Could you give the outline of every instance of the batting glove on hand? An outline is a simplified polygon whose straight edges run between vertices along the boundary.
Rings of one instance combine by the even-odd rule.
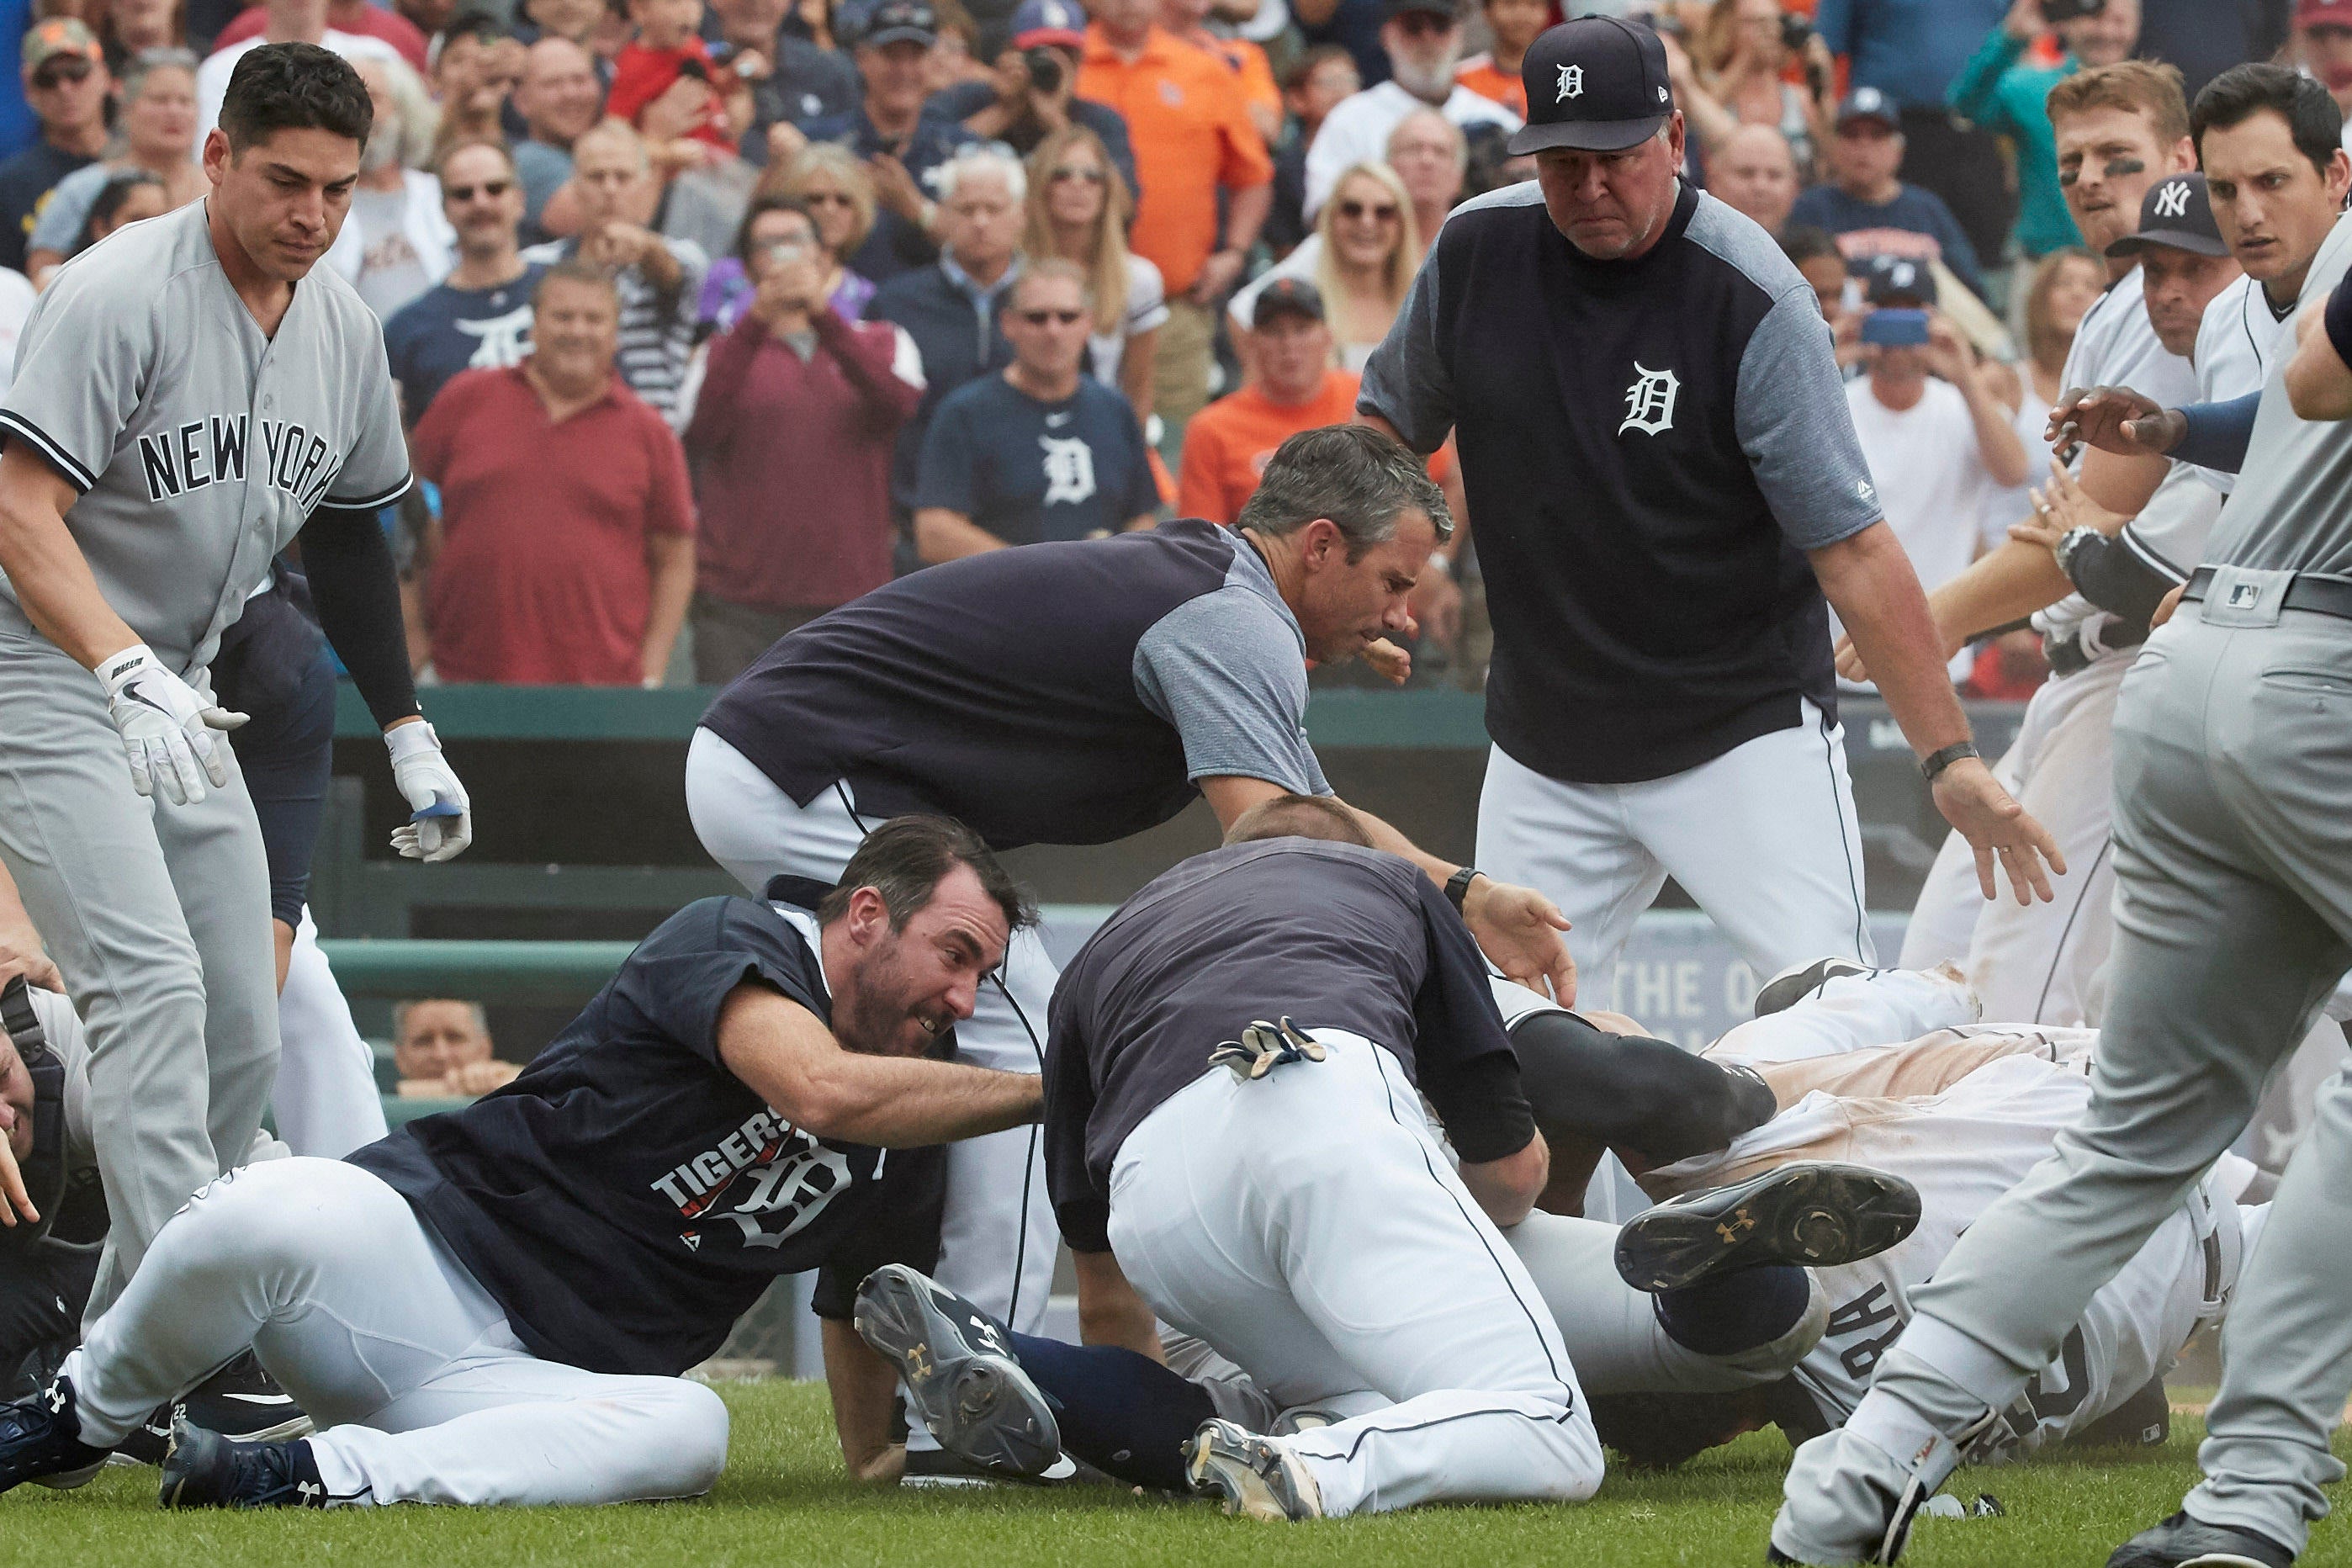
[[[414,812],[410,823],[394,830],[391,843],[402,857],[433,862],[446,861],[462,852],[471,842],[470,798],[445,759],[439,740],[429,724],[421,721],[398,726],[384,732],[397,786]]]
[[[194,805],[206,798],[205,779],[215,788],[226,788],[229,779],[227,760],[214,732],[230,731],[247,722],[248,716],[209,705],[143,643],[134,645],[100,662],[96,672],[108,693],[110,715],[122,739],[135,790],[143,798],[160,793],[173,805]]]

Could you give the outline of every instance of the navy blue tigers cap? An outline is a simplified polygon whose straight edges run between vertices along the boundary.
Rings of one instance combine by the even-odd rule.
[[[1590,16],[1565,22],[1546,30],[1527,50],[1521,69],[1528,104],[1527,124],[1507,142],[1507,152],[1514,156],[1559,148],[1613,153],[1633,147],[1653,137],[1675,110],[1664,45],[1654,29],[1614,16]]]

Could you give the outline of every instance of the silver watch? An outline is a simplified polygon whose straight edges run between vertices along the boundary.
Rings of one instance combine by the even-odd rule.
[[[2088,540],[2100,536],[2097,530],[2089,526],[2078,526],[2063,534],[2053,548],[2056,563],[2062,572],[2071,579],[2073,575],[2073,559],[2079,548]]]

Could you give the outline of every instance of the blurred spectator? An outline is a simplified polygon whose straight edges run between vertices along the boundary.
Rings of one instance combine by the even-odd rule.
[[[459,13],[437,37],[435,57],[435,92],[442,110],[436,151],[470,142],[505,140],[504,115],[508,101],[522,77],[525,50],[520,41],[507,35],[496,17],[485,11],[469,9]]]
[[[938,40],[925,61],[925,93],[927,99],[956,86],[969,84],[987,85],[992,79],[981,24],[959,0],[929,0],[937,15]]]
[[[522,189],[524,230],[532,244],[549,238],[540,221],[549,199],[572,177],[572,148],[577,139],[598,121],[603,112],[604,90],[588,52],[567,37],[550,35],[530,45],[512,99],[530,134],[512,145],[513,162]]]
[[[814,220],[827,256],[826,296],[833,310],[847,322],[862,320],[877,286],[842,263],[839,258],[856,252],[874,221],[876,207],[873,187],[863,165],[841,145],[821,142],[805,146],[789,165],[771,164],[755,186],[753,206],[767,198],[783,197],[804,208]],[[711,263],[702,292],[698,314],[702,324],[724,330],[737,323],[754,292],[743,258],[732,253]]]
[[[655,210],[659,231],[669,239],[691,242],[707,256],[723,254],[732,247],[758,179],[758,171],[742,158],[701,138],[697,129],[707,121],[710,98],[705,82],[684,74],[637,114],[635,124],[645,142],[658,191]],[[562,227],[562,197],[551,198],[542,222],[552,230]],[[726,101],[730,114],[749,114],[749,97],[739,92]]]
[[[1319,45],[1300,56],[1283,78],[1284,101],[1289,116],[1286,132],[1274,150],[1273,206],[1261,234],[1277,258],[1299,244],[1311,230],[1304,216],[1306,153],[1330,109],[1358,92],[1362,85],[1351,56],[1337,45]]]
[[[1270,145],[1281,135],[1285,114],[1281,92],[1263,48],[1249,40],[1221,36],[1206,25],[1216,0],[1160,0],[1159,22],[1171,35],[1224,60],[1234,72],[1252,121],[1265,142]]]
[[[389,365],[410,425],[422,417],[447,380],[465,369],[504,368],[518,364],[530,352],[531,293],[543,268],[527,262],[520,255],[519,232],[524,199],[513,163],[501,146],[477,142],[445,153],[438,169],[443,215],[454,232],[455,264],[445,279],[390,318],[384,326]]]
[[[430,71],[426,35],[404,16],[368,0],[329,0],[325,22],[330,28],[345,33],[373,37],[391,46],[412,69],[423,76]],[[268,27],[268,12],[262,5],[252,5],[238,15],[215,39],[215,47],[225,47],[262,37]]]
[[[564,38],[593,56],[594,40],[602,25],[612,14],[606,0],[523,0],[516,9],[514,35],[527,48],[548,37]],[[432,5],[449,7],[455,0],[427,0]],[[600,92],[605,77],[600,73]],[[427,27],[428,36],[440,28]]]
[[[181,0],[110,0],[96,28],[109,67],[120,77],[133,57],[149,49],[194,49],[198,47],[186,37]],[[204,40],[203,47],[209,47],[211,40]]]
[[[40,126],[40,140],[0,164],[0,266],[21,272],[26,268],[27,245],[41,212],[60,181],[95,162],[108,143],[107,110],[112,81],[96,38],[82,23],[70,17],[57,17],[39,23],[25,35],[21,47],[26,94]]]
[[[202,142],[215,124],[236,62],[259,44],[298,41],[320,45],[355,62],[366,58],[399,60],[399,51],[384,40],[369,35],[347,32],[328,26],[329,0],[264,0],[265,21],[261,32],[235,44],[223,45],[203,59],[196,75],[196,110],[190,153],[200,156]]]
[[[401,1098],[475,1098],[501,1088],[520,1075],[521,1065],[496,1059],[484,1012],[478,1004],[449,999],[423,999],[397,1004],[393,1010],[394,1064]]]
[[[675,92],[678,136],[697,141],[722,153],[734,153],[740,132],[732,124],[730,99],[749,96],[749,84],[740,73],[718,70],[698,31],[703,18],[703,0],[626,0],[637,36],[618,53],[605,112],[646,130],[640,120],[649,106]],[[747,101],[740,116],[748,123],[751,111]],[[762,54],[756,61],[763,68],[769,64]]]
[[[426,626],[411,639],[446,681],[656,686],[667,666],[692,591],[694,513],[683,451],[671,429],[614,372],[623,307],[612,280],[599,267],[575,258],[551,266],[536,289],[533,352],[515,368],[462,372],[444,387],[411,436],[415,471],[439,488],[443,510],[426,542]]]
[[[1157,0],[1096,0],[1077,90],[1123,114],[1135,149],[1139,184],[1137,216],[1129,237],[1133,249],[1160,268],[1171,312],[1157,345],[1153,407],[1173,434],[1206,402],[1217,304],[1238,281],[1270,206],[1272,165],[1237,82],[1224,62],[1180,41],[1155,24]]]
[[[74,255],[98,242],[125,225],[164,215],[171,209],[163,183],[149,171],[135,168],[110,172],[89,208],[75,241]]]
[[[1953,80],[2006,11],[2011,0],[1820,0],[1814,23],[1830,53],[1850,57],[1850,89],[1875,88],[1896,111],[1907,153],[1900,176],[1937,195],[1957,218],[1975,254],[1997,258],[2015,212],[2006,163],[1995,133],[1954,118],[1945,100]]]
[[[1787,226],[1801,184],[1798,166],[1788,140],[1775,128],[1764,125],[1740,125],[1707,155],[1706,171],[1708,192],[1754,221],[1777,238]]]
[[[1272,270],[1237,296],[1228,314],[1236,330],[1254,318],[1256,299],[1276,278],[1299,278],[1313,280],[1324,303],[1340,365],[1358,374],[1388,331],[1411,288],[1423,247],[1409,196],[1395,172],[1385,163],[1369,163],[1346,170],[1318,219],[1317,233]],[[1246,362],[1254,353],[1254,345],[1244,351]]]
[[[2288,39],[2288,6],[2284,0],[2145,0],[2138,52],[2140,58],[2169,62],[2183,72],[2185,95],[2191,102],[2211,79],[2237,63],[2272,58]]]
[[[210,186],[190,152],[194,113],[195,58],[184,49],[154,49],[131,58],[122,76],[117,145],[108,162],[78,170],[59,182],[37,216],[29,241],[26,270],[37,285],[45,286],[48,272],[89,242],[85,237],[95,203],[110,182],[132,171],[151,174],[161,183],[164,211],[173,210],[204,195]]]
[[[631,390],[666,418],[682,424],[678,395],[691,347],[707,253],[690,242],[669,239],[644,226],[651,193],[650,169],[642,140],[625,125],[606,121],[582,135],[573,145],[574,174],[571,184],[583,222],[579,235],[525,250],[524,260],[549,265],[577,258],[614,270],[621,304],[619,370]]]
[[[1250,324],[1256,374],[1242,389],[1210,405],[1199,414],[1186,433],[1177,507],[1180,513],[1230,525],[1256,487],[1267,461],[1283,440],[1302,430],[1353,421],[1359,376],[1333,366],[1334,345],[1322,297],[1312,282],[1297,277],[1274,278],[1255,297]]]
[[[793,0],[709,0],[701,26],[717,79],[727,87],[730,107],[729,124],[735,133],[726,151],[764,163],[766,156],[766,130],[772,124],[794,118],[793,108],[782,96],[777,79],[778,52],[786,36],[782,29]]]
[[[923,561],[936,563],[1017,544],[1095,537],[1150,523],[1160,500],[1140,428],[1122,396],[1081,373],[1094,315],[1085,274],[1073,263],[1051,258],[1031,262],[1012,288],[1003,324],[1015,358],[1002,374],[976,380],[943,399],[924,441],[916,498],[914,533]]]
[[[1011,46],[997,57],[991,83],[961,83],[938,93],[926,106],[926,112],[958,121],[977,138],[1003,142],[1025,158],[1049,137],[1074,122],[1095,132],[1132,192],[1137,174],[1126,121],[1114,109],[1073,96],[1085,44],[1086,16],[1074,0],[1026,0],[1013,15]]]
[[[2102,9],[2060,22],[2055,28],[2067,51],[2056,64],[2044,64],[2024,57],[2048,28],[2042,0],[2014,0],[2008,14],[1951,84],[1948,100],[1956,112],[2011,140],[2021,203],[2013,236],[2021,255],[2019,270],[2029,275],[2038,258],[2081,241],[2059,184],[2054,139],[2045,102],[2052,85],[2078,69],[2109,65],[2129,57],[2139,39],[2140,0],[2106,0]]]
[[[1525,51],[1551,21],[1552,8],[1549,0],[1481,0],[1481,11],[1490,36],[1489,48],[1463,59],[1456,70],[1456,79],[1464,86],[1506,107],[1523,119],[1528,110],[1521,68]]]
[[[1388,13],[1380,35],[1392,66],[1389,79],[1362,90],[1332,109],[1307,152],[1305,213],[1311,220],[1331,194],[1342,172],[1358,163],[1379,162],[1396,123],[1418,106],[1435,107],[1458,127],[1492,124],[1515,132],[1522,122],[1509,109],[1456,82],[1454,74],[1462,46],[1462,25],[1451,0],[1385,0]]]
[[[2294,47],[2301,66],[2326,86],[2347,116],[2346,145],[2352,148],[2352,0],[2299,0],[2294,12]]]
[[[1924,263],[1884,258],[1873,267],[1860,333],[1866,375],[1847,384],[1849,408],[1886,519],[1908,554],[1923,588],[1930,593],[1962,572],[1988,544],[2002,542],[2004,523],[1985,523],[1988,492],[2025,482],[2028,462],[2009,408],[1993,396],[1958,330],[1933,309],[1937,288]],[[1954,679],[1966,679],[1970,659],[1963,654],[1953,665]]]
[[[443,214],[438,179],[419,166],[430,161],[435,136],[433,107],[420,79],[401,61],[365,60],[355,68],[369,89],[374,107],[373,126],[362,155],[360,178],[352,192],[344,226],[359,229],[362,262],[353,285],[380,320],[386,320],[446,276],[455,261],[455,233]]]
[[[1025,174],[1021,163],[1000,153],[973,149],[943,167],[940,225],[944,251],[937,264],[894,279],[881,288],[867,309],[867,318],[893,322],[906,331],[919,351],[925,392],[915,416],[900,431],[893,465],[893,501],[903,510],[911,510],[925,433],[940,401],[963,384],[1007,366],[1013,352],[1002,330],[1001,307],[1019,270],[1018,242],[1023,222]]]
[[[1349,55],[1362,84],[1372,85],[1387,79],[1391,65],[1381,42],[1381,26],[1385,16],[1382,0],[1288,0],[1288,6],[1304,42],[1313,48],[1328,46],[1342,48]]]
[[[1803,225],[1789,225],[1780,236],[1783,251],[1813,289],[1820,309],[1840,348],[1841,365],[1851,363],[1853,356],[1845,352],[1852,340],[1851,319],[1853,313],[1847,300],[1852,278],[1834,237],[1820,228]]]
[[[774,70],[769,79],[754,88],[766,118],[754,135],[746,139],[745,156],[766,162],[765,127],[779,121],[802,123],[830,116],[846,115],[854,110],[863,89],[857,69],[835,41],[829,0],[787,0],[784,17],[775,37]]]
[[[1412,260],[1415,269],[1435,238],[1436,233],[1455,203],[1461,199],[1469,163],[1468,144],[1464,132],[1433,110],[1422,109],[1404,117],[1391,132],[1386,150],[1386,162],[1401,181],[1410,199],[1418,244]]]
[[[2026,483],[1997,491],[1988,501],[1987,524],[2003,528],[2032,511],[2031,489],[2047,479],[2047,416],[2064,390],[2063,373],[2081,320],[2105,291],[2109,280],[2105,262],[2082,247],[2067,247],[2047,255],[2036,265],[2022,293],[2021,309],[2026,357],[2015,367],[1987,366],[2006,377],[1994,383],[2002,399],[2014,408],[2012,423],[2028,455]]]
[[[1677,101],[1696,134],[1711,184],[1717,152],[1741,127],[1770,127],[1783,137],[1801,172],[1810,176],[1834,116],[1833,62],[1818,35],[1807,27],[1802,58],[1791,50],[1787,16],[1778,0],[1714,0],[1690,54],[1667,39]],[[1784,79],[1792,68],[1801,64],[1808,84],[1801,87]]]
[[[1095,318],[1086,367],[1097,382],[1121,389],[1139,422],[1148,427],[1152,416],[1153,371],[1158,335],[1169,314],[1158,268],[1127,249],[1125,232],[1133,202],[1100,141],[1086,126],[1072,124],[1046,140],[1031,157],[1023,250],[1033,261],[1055,256],[1075,264],[1087,279]]]
[[[1896,174],[1906,156],[1906,140],[1893,102],[1876,88],[1859,88],[1841,106],[1827,160],[1832,183],[1803,191],[1792,207],[1791,219],[1836,235],[1850,265],[1857,268],[1873,257],[1888,256],[1923,261],[1941,260],[1972,292],[1982,293],[1976,252],[1950,210],[1934,192],[1903,182]]]
[[[926,58],[939,39],[937,15],[926,0],[881,0],[855,48],[864,95],[852,113],[812,121],[805,126],[807,141],[840,142],[865,161],[875,186],[878,209],[874,227],[863,246],[845,260],[852,268],[880,285],[904,272],[927,267],[939,254],[932,232],[939,219],[934,200],[944,201],[940,170],[976,140],[954,121],[924,115]],[[772,157],[796,155],[798,145],[772,142]]]
[[[793,628],[884,584],[890,578],[895,525],[889,493],[889,465],[898,431],[917,407],[923,389],[918,354],[903,330],[884,321],[853,325],[828,304],[827,279],[839,268],[808,211],[778,196],[755,201],[738,249],[757,284],[740,322],[712,345],[696,412],[686,436],[698,503],[697,588],[691,612],[696,679],[723,685]]]

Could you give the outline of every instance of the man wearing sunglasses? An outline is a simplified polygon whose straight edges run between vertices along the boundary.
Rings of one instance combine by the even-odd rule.
[[[40,124],[40,140],[0,165],[0,264],[21,272],[25,268],[27,240],[43,205],[60,180],[94,161],[107,144],[106,103],[114,85],[99,43],[84,24],[69,16],[43,20],[24,37],[21,52],[25,95]]]
[[[1001,324],[1015,357],[1005,370],[961,387],[942,402],[924,441],[916,493],[915,526],[917,547],[927,563],[1041,541],[1095,538],[1150,524],[1160,499],[1138,421],[1121,394],[1081,373],[1092,321],[1091,291],[1076,264],[1055,258],[1032,262],[1013,288]]]
[[[467,143],[445,152],[436,166],[444,215],[456,233],[457,262],[447,277],[393,315],[384,329],[390,368],[398,385],[406,421],[414,426],[447,380],[467,368],[506,368],[520,363],[531,350],[531,296],[546,266],[521,259],[518,240],[527,198],[508,150],[488,143]]]

